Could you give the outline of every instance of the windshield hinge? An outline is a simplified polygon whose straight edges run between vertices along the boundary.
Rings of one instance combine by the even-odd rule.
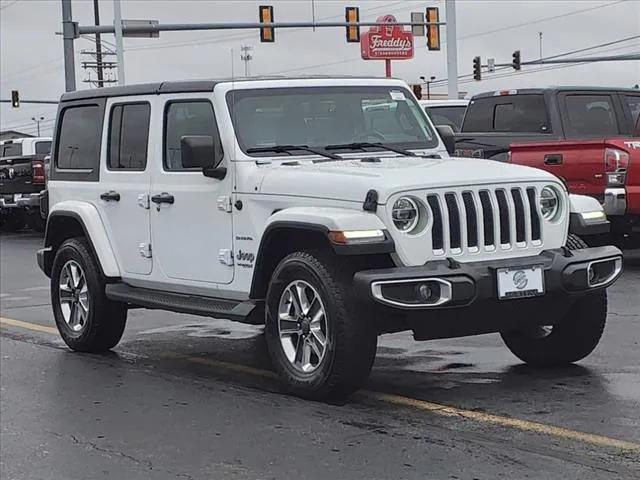
[[[217,198],[217,202],[218,210],[227,212],[228,213],[232,212],[232,204],[231,197],[227,196],[221,196]]]

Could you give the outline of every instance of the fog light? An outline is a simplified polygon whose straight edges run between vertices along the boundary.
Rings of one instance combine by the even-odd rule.
[[[425,283],[422,283],[417,285],[416,290],[418,292],[416,292],[421,301],[427,302],[431,300],[433,295],[433,291],[429,285]]]

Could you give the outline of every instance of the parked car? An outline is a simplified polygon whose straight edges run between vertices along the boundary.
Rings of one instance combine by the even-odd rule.
[[[448,125],[456,132],[460,132],[467,107],[470,100],[459,99],[461,100],[420,100],[419,102],[435,125]]]
[[[27,225],[38,232],[43,232],[46,224],[46,216],[41,215],[41,193],[45,190],[50,155],[38,154],[36,155],[26,155],[0,158],[0,229],[7,231],[15,231]]]
[[[15,139],[0,141],[0,158],[21,156],[38,155],[49,155],[51,148],[51,137],[27,137]]]
[[[400,80],[356,78],[267,79],[169,82],[64,93],[59,104],[48,192],[50,209],[44,247],[38,253],[38,264],[50,279],[53,314],[62,339],[75,351],[96,352],[115,347],[123,333],[129,308],[154,308],[265,325],[266,341],[275,369],[291,393],[314,399],[344,396],[362,386],[372,366],[379,334],[409,330],[420,340],[500,332],[508,348],[522,360],[536,366],[557,366],[580,360],[596,348],[607,317],[606,289],[621,275],[622,255],[616,247],[590,248],[567,231],[572,211],[589,221],[604,217],[599,203],[587,197],[570,197],[560,179],[541,170],[472,159],[450,158],[445,145],[406,84]],[[392,101],[393,108],[369,108]]]
[[[611,222],[613,235],[637,238],[640,228],[640,111],[640,92],[636,89],[623,89],[572,87],[513,90],[486,93],[472,97],[461,132],[456,138],[456,151],[458,155],[507,160],[514,163],[545,169],[561,178],[571,193],[591,195],[602,203]]]

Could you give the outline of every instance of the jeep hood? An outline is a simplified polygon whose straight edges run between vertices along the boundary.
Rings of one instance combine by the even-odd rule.
[[[304,160],[295,165],[270,164],[261,165],[252,181],[259,193],[276,195],[281,194],[306,197],[327,198],[346,201],[363,202],[368,191],[372,189],[378,191],[379,204],[385,204],[390,196],[398,192],[422,189],[463,186],[472,186],[492,184],[545,181],[558,182],[554,176],[542,170],[489,160],[461,158],[429,159],[409,157],[386,157],[376,161],[363,161],[359,159],[314,163]]]

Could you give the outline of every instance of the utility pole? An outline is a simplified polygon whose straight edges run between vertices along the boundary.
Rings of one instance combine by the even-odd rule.
[[[96,70],[97,74],[97,85],[99,88],[104,87],[104,83],[102,55],[101,37],[100,33],[96,32],[95,36],[96,50],[96,60],[97,66]],[[94,22],[96,26],[100,25],[99,10],[99,0],[93,0],[94,14]]]
[[[65,89],[67,92],[76,90],[75,68],[74,57],[74,50],[75,28],[72,18],[72,9],[71,0],[62,0],[62,12],[63,34],[64,61],[65,67]]]
[[[457,60],[457,44],[456,21],[456,5],[455,0],[445,0],[446,18],[446,33],[447,67],[448,89],[448,99],[458,99],[458,86],[457,79],[458,75]]]
[[[244,75],[245,77],[249,77],[249,63],[253,58],[253,56],[249,53],[253,50],[253,46],[243,45],[240,48],[243,53],[241,55],[241,59],[244,63]]]
[[[544,58],[543,57],[543,32],[541,31],[538,32],[539,36],[539,51],[540,59]]]
[[[32,117],[31,120],[35,122],[37,126],[37,136],[40,137],[40,122],[44,120],[46,118],[42,116],[40,117]]]
[[[122,23],[121,4],[120,0],[113,0],[114,8],[114,25],[116,45],[117,61],[118,69],[117,67],[118,77],[118,85],[122,86],[125,85],[124,62],[123,39]]]

